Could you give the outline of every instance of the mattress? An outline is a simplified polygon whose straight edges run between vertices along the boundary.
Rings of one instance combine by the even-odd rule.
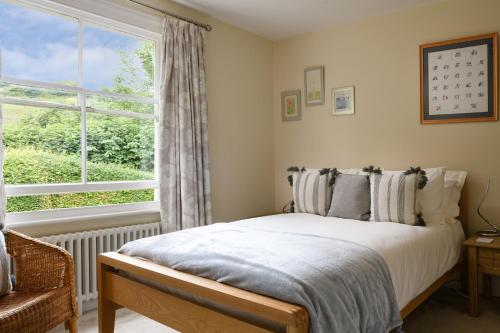
[[[409,302],[426,289],[435,281],[459,262],[463,255],[464,232],[460,222],[438,224],[424,227],[419,227],[389,222],[368,222],[315,215],[311,214],[296,213],[292,214],[282,214],[242,220],[233,223],[247,225],[259,223],[261,227],[271,230],[285,230],[293,232],[327,236],[350,241],[369,247],[381,255],[387,263],[391,276],[400,310],[404,308]]]
[[[330,217],[324,217],[312,214],[294,213],[267,216],[237,221],[233,223],[245,226],[252,226],[258,223],[261,230],[278,231],[325,236],[350,241],[367,247],[375,251],[382,256],[388,266],[395,292],[399,309],[403,309],[409,302],[426,289],[441,276],[452,268],[462,259],[463,251],[464,233],[460,222],[449,223],[423,227],[419,227],[396,223],[386,222],[368,222]],[[251,322],[260,322],[259,318],[252,317],[195,295],[187,294],[181,291],[149,281],[141,277],[121,272],[129,277],[180,297],[200,304],[204,304],[241,318],[247,319]],[[271,323],[261,322],[265,326],[272,327]]]

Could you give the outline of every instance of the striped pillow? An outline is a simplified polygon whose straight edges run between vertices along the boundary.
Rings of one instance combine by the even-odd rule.
[[[9,275],[8,258],[5,243],[4,235],[2,231],[0,231],[0,296],[9,293],[11,290],[11,283]]]
[[[394,222],[412,225],[425,225],[420,212],[417,212],[417,191],[424,186],[422,179],[426,175],[419,172],[408,172],[388,174],[380,174],[370,173],[371,212],[370,221],[385,222]]]
[[[308,213],[326,216],[328,212],[331,200],[331,188],[329,185],[329,169],[324,169],[322,170],[307,170],[293,173],[293,183],[292,181],[293,190],[294,212],[299,213]]]

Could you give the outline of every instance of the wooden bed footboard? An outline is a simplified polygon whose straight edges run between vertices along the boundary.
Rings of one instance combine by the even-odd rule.
[[[113,252],[98,255],[98,295],[99,333],[114,333],[115,311],[121,307],[125,307],[179,331],[189,333],[231,332],[268,333],[272,332],[307,333],[309,329],[308,312],[302,307],[226,285],[207,279],[184,273],[157,264]],[[273,328],[265,327],[254,324],[200,304],[192,302],[119,274],[119,270],[165,286],[210,300],[227,307],[273,323]]]
[[[240,289],[143,260],[113,252],[98,255],[98,291],[99,333],[114,333],[115,310],[124,307],[185,333],[235,332],[258,333],[284,332],[289,333],[307,333],[309,329],[309,319],[307,310],[303,307]],[[117,272],[124,272],[148,281],[206,299],[239,312],[273,323],[272,328],[250,322],[201,304],[195,303],[127,277]],[[405,318],[431,295],[435,291],[450,279],[453,274],[463,265],[459,262],[454,268],[444,274],[401,310],[401,318]]]

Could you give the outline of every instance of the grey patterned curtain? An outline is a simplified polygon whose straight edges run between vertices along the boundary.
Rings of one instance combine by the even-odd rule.
[[[174,18],[166,17],[164,25],[161,64],[161,83],[159,125],[159,162],[160,202],[162,225],[162,233],[211,224],[211,209],[207,125],[207,103],[205,81],[204,46],[204,30],[197,26]]]
[[[0,230],[2,230],[5,225],[6,207],[6,201],[7,201],[5,192],[4,181],[3,170],[4,156],[3,137],[3,113],[1,99],[0,95]]]

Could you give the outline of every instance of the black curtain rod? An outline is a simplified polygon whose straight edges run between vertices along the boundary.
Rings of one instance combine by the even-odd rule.
[[[212,29],[211,25],[207,24],[204,24],[194,20],[181,16],[166,11],[134,0],[129,0],[129,1],[134,3],[151,9],[162,13],[169,16],[177,18],[177,19],[191,23],[201,27],[208,31],[211,31]]]

